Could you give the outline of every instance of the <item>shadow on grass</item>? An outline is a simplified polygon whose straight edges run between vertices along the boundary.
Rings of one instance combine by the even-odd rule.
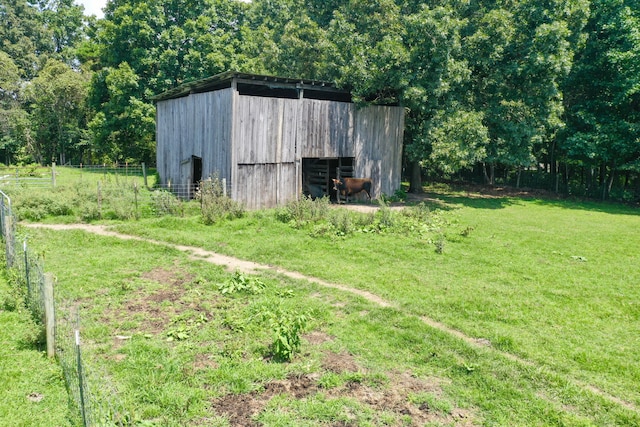
[[[627,204],[611,202],[605,202],[590,200],[576,200],[566,199],[562,200],[544,199],[537,199],[532,201],[536,205],[572,210],[582,210],[617,215],[621,215],[640,216],[640,206],[629,205]]]
[[[443,210],[455,210],[464,207],[468,207],[478,209],[501,209],[519,203],[519,199],[511,197],[487,195],[479,192],[463,191],[438,187],[425,187],[424,192],[419,194],[409,194],[406,201],[409,204],[425,203],[431,208]]]
[[[544,190],[520,189],[507,187],[469,186],[454,186],[443,184],[426,186],[423,194],[411,196],[411,200],[416,203],[422,201],[440,209],[451,210],[463,207],[468,207],[476,209],[500,209],[519,204],[525,201],[536,205],[571,210],[584,210],[615,215],[629,215],[636,216],[640,215],[639,206],[612,202],[605,202],[594,200],[569,199]]]

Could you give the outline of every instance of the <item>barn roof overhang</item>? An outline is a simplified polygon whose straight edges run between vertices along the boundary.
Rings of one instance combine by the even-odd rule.
[[[350,91],[338,88],[334,83],[322,81],[281,77],[244,73],[233,71],[228,71],[213,76],[186,83],[152,97],[153,101],[161,101],[183,97],[191,94],[208,92],[233,87],[237,88],[244,95],[285,97],[294,99],[299,97],[351,102],[351,95]]]

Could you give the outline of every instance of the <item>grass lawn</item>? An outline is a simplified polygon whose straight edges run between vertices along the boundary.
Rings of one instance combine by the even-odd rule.
[[[637,209],[608,204],[485,196],[433,186],[428,194],[431,213],[420,225],[401,233],[393,231],[400,214],[386,212],[375,228],[353,225],[346,234],[315,224],[292,225],[278,220],[278,211],[257,212],[205,227],[197,217],[166,217],[113,224],[118,230],[175,244],[190,245],[299,272],[347,287],[369,291],[390,304],[387,308],[351,293],[268,272],[242,278],[170,247],[70,231],[22,229],[33,247],[43,248],[47,270],[58,276],[58,297],[81,303],[87,357],[108,374],[109,381],[138,419],[154,425],[235,425],[252,421],[270,425],[521,425],[640,425],[640,330],[639,313],[640,216]],[[305,318],[300,349],[289,363],[277,362],[273,356],[277,336],[299,318]]]
[[[67,394],[60,367],[55,360],[48,358],[40,343],[39,329],[33,322],[28,311],[16,305],[16,299],[4,277],[0,277],[0,385],[0,426],[22,426],[26,427],[39,426],[71,426],[67,402]]]

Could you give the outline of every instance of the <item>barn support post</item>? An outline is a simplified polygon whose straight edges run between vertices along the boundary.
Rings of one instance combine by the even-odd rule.
[[[336,178],[339,182],[341,179],[340,169],[339,165],[336,169]],[[336,192],[337,204],[339,204],[341,203],[340,198],[340,191],[339,188]],[[346,204],[346,200],[345,198],[345,202]]]

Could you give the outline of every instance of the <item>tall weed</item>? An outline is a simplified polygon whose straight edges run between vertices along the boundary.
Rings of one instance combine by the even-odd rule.
[[[297,228],[301,228],[310,223],[314,223],[326,219],[330,209],[330,200],[326,197],[313,199],[309,196],[302,195],[300,199],[291,201],[281,208],[276,211],[276,218],[283,223],[288,223]]]
[[[222,220],[239,218],[243,217],[245,213],[245,209],[243,205],[227,196],[221,180],[216,177],[213,177],[200,182],[199,188],[196,194],[196,199],[200,201],[201,207],[201,216],[203,221],[206,225],[210,225]]]
[[[32,190],[30,191],[25,189],[20,191],[12,193],[12,196],[14,213],[19,220],[25,219],[35,221],[39,221],[50,216],[65,216],[73,214],[73,200],[67,194],[57,191],[46,190],[42,191]]]
[[[157,190],[151,193],[152,211],[157,217],[168,215],[179,215],[182,211],[182,203],[179,198],[169,191],[165,190]]]

